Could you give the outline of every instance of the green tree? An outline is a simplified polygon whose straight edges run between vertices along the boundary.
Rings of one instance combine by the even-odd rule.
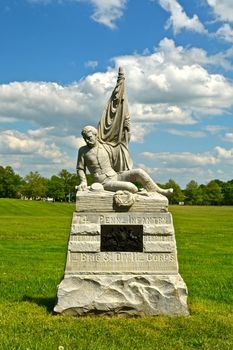
[[[223,204],[226,205],[233,205],[233,180],[231,180],[225,183],[222,183],[222,188],[223,200]]]
[[[55,200],[62,201],[60,200],[64,200],[65,196],[65,191],[64,184],[63,180],[59,177],[55,175],[53,175],[48,182],[48,188],[47,195]]]
[[[71,201],[70,200],[71,198],[75,196],[76,191],[75,186],[77,186],[78,182],[78,179],[76,174],[71,173],[65,169],[62,169],[59,174],[60,179],[63,181],[65,196],[65,200]]]
[[[21,188],[23,183],[23,179],[17,174],[15,174],[15,173],[11,166],[6,166],[5,168],[1,166],[0,167],[0,197],[5,198],[13,198],[20,197]]]
[[[169,198],[169,203],[172,204],[179,204],[179,202],[183,202],[184,200],[184,194],[181,189],[180,187],[174,180],[170,179],[169,180],[165,185],[165,188],[173,188],[173,192],[171,196]]]
[[[186,187],[184,192],[185,196],[185,203],[190,205],[194,205],[201,204],[202,202],[202,191],[199,187],[198,183],[196,181],[192,180],[186,185]]]
[[[211,180],[206,186],[205,189],[204,204],[209,205],[221,205],[223,201],[224,197],[222,193],[221,187],[215,180]]]
[[[34,199],[41,198],[45,197],[47,193],[48,189],[48,181],[47,179],[42,177],[37,171],[32,173],[32,171],[27,175],[24,177],[25,183],[22,189],[22,192],[26,197]]]

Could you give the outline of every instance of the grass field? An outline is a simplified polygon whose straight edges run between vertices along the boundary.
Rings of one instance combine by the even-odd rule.
[[[153,317],[125,319],[114,317],[84,317],[80,318],[56,316],[52,312],[56,299],[56,287],[63,274],[67,243],[74,204],[51,203],[0,199],[0,344],[0,350],[11,350],[15,349],[30,350],[38,349],[55,350],[147,350],[181,350],[186,349],[233,350],[233,278],[232,274],[233,248],[233,207],[201,207],[171,206],[176,234],[180,272],[189,289],[188,303],[190,310],[190,317]]]

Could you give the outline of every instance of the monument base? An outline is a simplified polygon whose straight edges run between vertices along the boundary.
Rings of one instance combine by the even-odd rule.
[[[66,276],[60,284],[58,290],[58,302],[54,310],[55,312],[67,315],[73,315],[78,316],[90,314],[117,315],[128,316],[177,315],[188,315],[187,304],[187,289],[183,280],[179,274],[174,276],[154,275],[92,275],[81,275]]]
[[[155,315],[188,315],[187,298],[187,288],[178,271],[177,251],[172,216],[167,210],[168,204],[167,198],[157,193],[151,193],[146,196],[138,194],[133,195],[129,193],[104,191],[100,192],[91,191],[77,192],[76,211],[73,215],[69,240],[67,250],[66,265],[63,279],[58,287],[58,300],[54,310],[57,313],[75,315],[96,314],[138,316]]]

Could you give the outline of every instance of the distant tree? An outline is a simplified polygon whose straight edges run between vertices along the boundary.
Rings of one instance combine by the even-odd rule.
[[[48,185],[47,196],[53,198],[54,200],[58,200],[60,201],[65,199],[65,189],[63,180],[59,177],[55,175],[53,175],[48,182]]]
[[[185,203],[190,205],[194,205],[201,204],[202,200],[202,192],[199,188],[199,186],[197,182],[193,180],[191,180],[186,186],[184,193],[185,197]]]
[[[37,171],[32,173],[32,171],[27,175],[24,177],[25,183],[22,189],[22,194],[29,198],[35,199],[40,198],[46,197],[47,191],[48,191],[47,184],[48,186],[48,181],[47,179],[42,177]]]
[[[174,180],[170,179],[169,180],[165,185],[166,188],[173,188],[173,192],[171,196],[169,196],[169,203],[172,204],[179,204],[179,202],[183,202],[184,200],[184,194],[181,189],[180,187]]]
[[[211,180],[206,186],[205,189],[204,204],[209,205],[221,205],[223,202],[224,196],[222,192],[221,187],[215,180]]]
[[[76,192],[75,187],[78,183],[78,179],[76,174],[71,173],[65,169],[62,169],[59,174],[60,179],[63,181],[65,194],[65,200],[66,200],[70,201],[71,197],[74,197]]]
[[[227,182],[222,184],[223,203],[225,205],[233,205],[233,180],[231,180]]]
[[[23,182],[23,180],[19,175],[15,173],[11,166],[6,166],[5,168],[1,166],[0,167],[0,197],[5,198],[15,198],[20,196],[20,193]]]

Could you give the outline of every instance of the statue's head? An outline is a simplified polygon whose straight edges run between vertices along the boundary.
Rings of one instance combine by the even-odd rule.
[[[96,145],[97,139],[97,129],[95,127],[91,126],[88,125],[83,128],[81,133],[85,141],[89,147],[92,147]]]

